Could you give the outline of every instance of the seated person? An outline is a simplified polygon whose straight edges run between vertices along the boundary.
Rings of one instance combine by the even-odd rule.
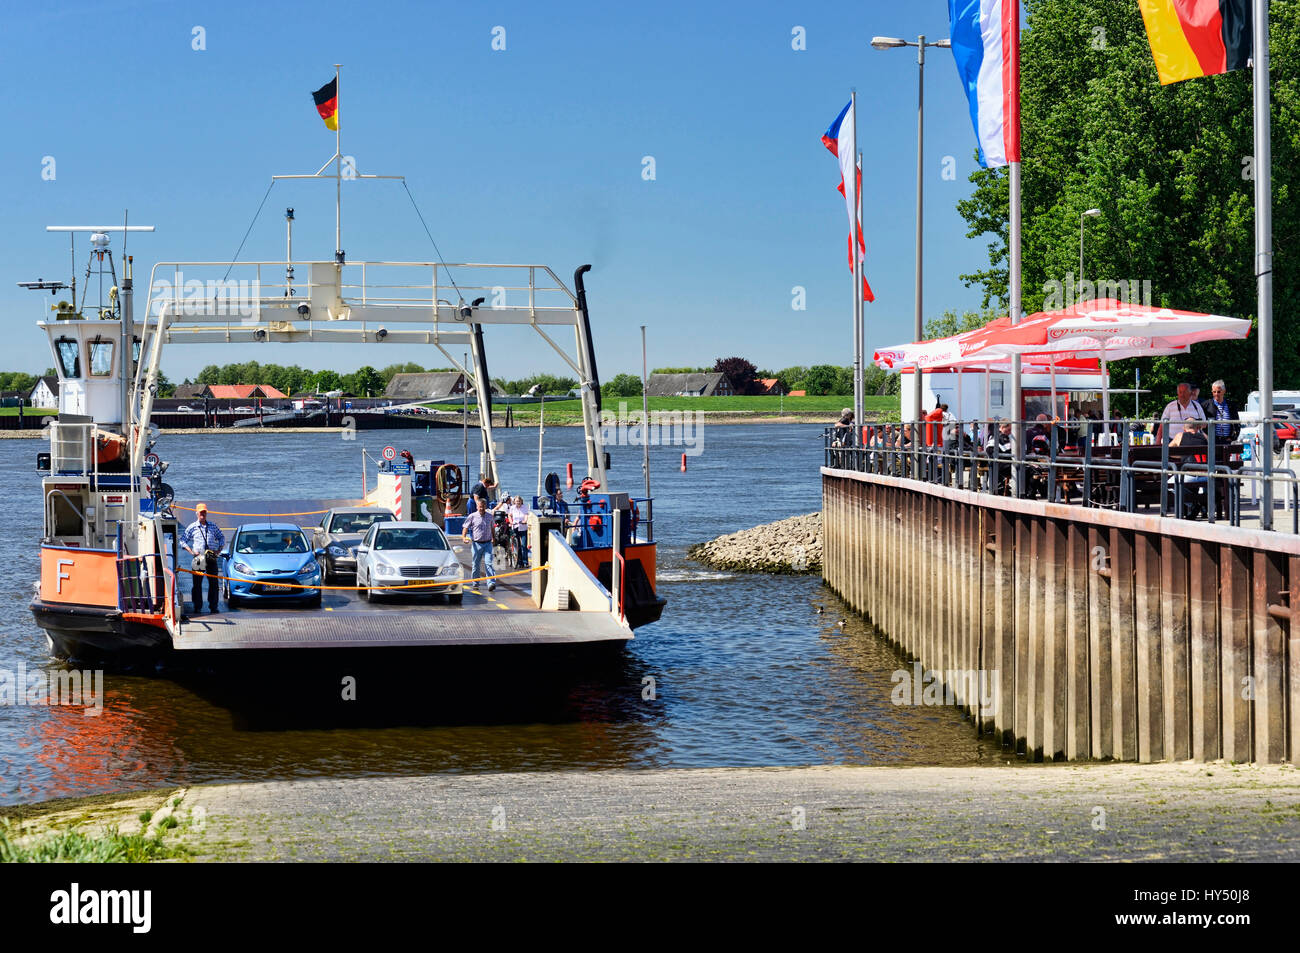
[[[1183,461],[1204,464],[1208,457],[1208,441],[1206,433],[1206,422],[1199,420],[1191,420],[1186,422],[1182,431],[1174,435],[1170,442],[1171,447],[1205,448],[1206,452],[1185,457]],[[1207,482],[1207,473],[1197,473],[1196,475],[1183,477],[1183,518],[1193,519],[1206,513],[1205,489]]]
[[[999,424],[997,431],[991,434],[985,444],[985,453],[989,455],[1010,456],[1012,451],[1012,424],[1004,421]]]

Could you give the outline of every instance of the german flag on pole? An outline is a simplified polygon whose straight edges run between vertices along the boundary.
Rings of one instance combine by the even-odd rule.
[[[312,94],[317,110],[329,130],[333,131],[338,130],[337,77],[336,77]]]
[[[1191,78],[1218,74],[1247,67],[1252,51],[1252,25],[1251,0],[1138,0],[1161,84],[1166,85]]]

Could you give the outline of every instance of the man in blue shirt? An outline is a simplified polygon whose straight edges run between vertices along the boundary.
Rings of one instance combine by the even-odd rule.
[[[207,504],[199,503],[196,507],[196,520],[185,529],[181,537],[181,545],[193,558],[192,614],[200,614],[202,607],[202,585],[207,574],[209,611],[218,612],[219,589],[217,553],[224,547],[225,539],[221,529],[207,520]]]
[[[476,511],[466,518],[463,525],[461,539],[472,543],[472,566],[471,575],[475,580],[472,587],[476,592],[480,588],[478,580],[484,576],[494,576],[493,550],[494,516],[487,511],[486,500],[483,496],[472,497],[476,505]],[[496,587],[495,579],[489,579],[488,591],[494,591]],[[482,571],[486,565],[486,572]]]

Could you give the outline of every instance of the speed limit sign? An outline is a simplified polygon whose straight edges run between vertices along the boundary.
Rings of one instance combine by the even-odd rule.
[[[390,461],[394,460],[397,454],[395,448],[392,446],[385,446],[382,451],[382,455],[385,460]]]

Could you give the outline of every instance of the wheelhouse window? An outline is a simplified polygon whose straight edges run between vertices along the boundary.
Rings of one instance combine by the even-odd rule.
[[[95,377],[106,377],[112,374],[114,341],[97,338],[89,342],[90,376]]]
[[[54,342],[58,358],[62,377],[66,379],[75,379],[81,377],[78,342],[73,338],[61,337]]]

